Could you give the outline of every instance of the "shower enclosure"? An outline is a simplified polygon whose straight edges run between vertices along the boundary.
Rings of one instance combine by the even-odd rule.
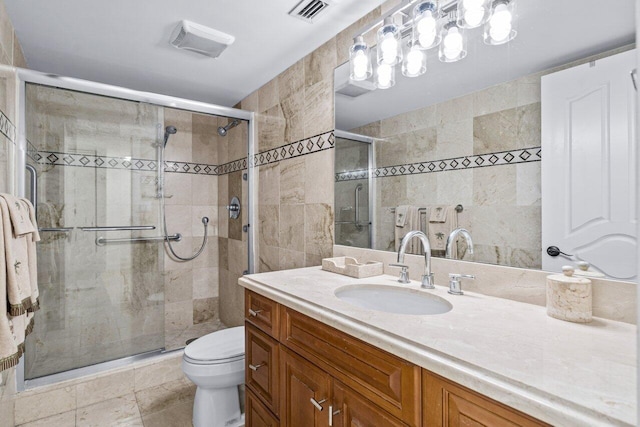
[[[34,329],[27,341],[23,366],[24,382],[34,386],[81,375],[165,351],[184,347],[186,340],[226,327],[220,318],[220,275],[230,282],[244,271],[252,272],[251,234],[230,232],[250,222],[249,202],[251,168],[247,165],[253,149],[252,113],[229,108],[20,70],[21,139],[17,162],[27,168],[26,180],[18,178],[19,189],[34,201],[42,241],[37,244],[40,306]],[[242,272],[224,271],[220,246],[232,246],[244,248]],[[243,215],[233,224],[225,207],[233,194],[239,198]],[[174,254],[165,249],[171,242]]]
[[[335,155],[335,174],[336,178],[335,187],[335,242],[339,245],[362,247],[373,247],[374,235],[372,228],[373,206],[372,200],[374,193],[372,171],[373,171],[374,147],[373,138],[348,132],[336,130]]]

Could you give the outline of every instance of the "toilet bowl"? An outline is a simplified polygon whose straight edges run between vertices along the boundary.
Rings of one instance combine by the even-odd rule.
[[[244,383],[245,365],[244,325],[214,332],[199,338],[185,347],[182,363],[182,369],[184,373],[197,387],[193,411],[193,427],[238,427],[244,425],[244,416],[241,412],[239,399],[238,386]]]

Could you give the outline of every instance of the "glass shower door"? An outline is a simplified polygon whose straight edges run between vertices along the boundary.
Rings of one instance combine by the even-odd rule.
[[[364,140],[368,138],[346,132],[336,131],[335,156],[335,172],[336,176],[335,189],[335,243],[341,245],[370,248],[372,244],[372,236],[370,212],[371,186],[371,174],[372,144]]]
[[[41,310],[26,344],[25,379],[31,379],[164,348],[164,301],[163,250],[161,241],[131,242],[131,238],[161,236],[160,205],[157,197],[157,148],[163,121],[161,108],[153,105],[33,84],[26,84],[26,137],[28,141],[27,163],[37,169],[37,216],[42,239],[38,246],[38,274]]]

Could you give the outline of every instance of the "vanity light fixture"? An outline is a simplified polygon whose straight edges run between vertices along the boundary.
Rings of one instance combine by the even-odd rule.
[[[439,49],[439,59],[443,62],[455,62],[465,58],[467,53],[466,46],[466,37],[464,29],[459,27],[457,22],[455,19],[451,19],[443,28],[442,33],[442,42]]]
[[[479,27],[487,21],[490,15],[491,10],[488,4],[491,0],[460,0],[458,4],[458,26],[467,29],[471,29]]]
[[[370,51],[368,46],[364,41],[363,36],[357,36],[354,40],[354,44],[351,46],[349,54],[350,60],[350,79],[356,81],[363,81],[369,79],[372,75],[372,66],[370,58]]]
[[[412,40],[412,45],[417,46],[423,49],[429,49],[439,45],[441,39],[438,19],[440,15],[439,5],[437,1],[426,1],[418,3],[414,8],[413,13]]]
[[[389,64],[382,62],[384,63],[379,64],[376,70],[376,87],[379,89],[389,89],[395,85],[395,66]]]
[[[491,17],[486,23],[484,29],[484,40],[486,44],[495,45],[499,45],[504,44],[514,39],[517,34],[515,27],[515,0],[494,0],[492,6]]]
[[[486,44],[493,45],[505,44],[516,37],[516,0],[405,0],[390,11],[383,18],[364,27],[354,36],[354,43],[350,48],[350,81],[364,81],[372,78],[377,88],[383,89],[392,87],[395,83],[395,68],[399,63],[403,75],[407,77],[416,77],[426,73],[426,51],[438,47],[438,56],[440,61],[449,63],[459,61],[467,56],[467,31],[484,26],[483,39]],[[370,50],[364,39],[364,35],[377,28],[376,61],[377,67],[374,73],[371,65]]]
[[[384,19],[382,27],[377,31],[377,64],[385,64],[393,66],[401,62],[402,60],[401,36],[399,27],[393,21],[393,16],[389,16]]]
[[[406,53],[402,65],[402,74],[407,77],[418,77],[426,72],[426,52],[417,44],[411,43],[406,46]]]

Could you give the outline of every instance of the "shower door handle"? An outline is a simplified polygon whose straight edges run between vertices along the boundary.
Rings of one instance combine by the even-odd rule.
[[[30,179],[30,196],[29,200],[34,207],[35,215],[37,219],[37,174],[35,167],[27,164],[25,167],[26,171],[29,173]]]
[[[360,223],[360,205],[359,196],[363,186],[362,184],[358,184],[355,188],[355,193],[354,208],[355,206],[354,213],[354,224],[359,231],[362,227]]]

